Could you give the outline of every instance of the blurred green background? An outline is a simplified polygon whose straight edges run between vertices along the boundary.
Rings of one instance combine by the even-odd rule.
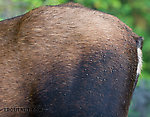
[[[0,20],[1,20],[13,17],[25,13],[34,8],[44,5],[56,5],[68,2],[70,1],[79,3],[85,6],[90,8],[99,10],[116,16],[133,29],[133,31],[139,35],[140,36],[144,37],[143,56],[143,68],[142,73],[139,79],[139,81],[134,93],[130,107],[129,116],[130,117],[150,117],[150,0],[0,0]]]

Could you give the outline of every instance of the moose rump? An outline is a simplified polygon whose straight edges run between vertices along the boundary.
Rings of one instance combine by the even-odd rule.
[[[0,34],[0,74],[1,78],[0,87],[0,98],[2,111],[0,113],[4,117],[127,117],[128,109],[134,88],[135,84],[138,63],[137,48],[137,43],[141,45],[139,42],[141,38],[131,31],[132,30],[117,18],[111,15],[102,12],[89,9],[77,4],[70,3],[68,4],[53,6],[45,6],[37,8],[21,16],[0,22],[1,29]],[[29,109],[29,111],[22,111],[21,109],[17,112],[3,111],[5,107],[17,108],[16,107]]]

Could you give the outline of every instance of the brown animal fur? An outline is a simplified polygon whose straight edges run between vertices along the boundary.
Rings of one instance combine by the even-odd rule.
[[[46,99],[50,97],[45,97],[42,94],[57,89],[62,102],[66,99],[61,95],[67,95],[66,91],[70,92],[72,91],[69,87],[75,87],[73,83],[76,81],[76,75],[74,75],[82,60],[88,63],[82,65],[85,67],[93,70],[98,68],[90,66],[90,64],[95,64],[99,66],[97,71],[96,69],[94,74],[92,70],[91,72],[93,80],[99,77],[98,73],[104,74],[104,72],[110,74],[115,72],[118,73],[118,77],[114,78],[108,77],[104,77],[97,80],[92,87],[103,86],[104,82],[111,79],[112,83],[110,83],[115,89],[116,91],[120,92],[118,99],[124,110],[120,110],[120,112],[108,110],[112,115],[117,114],[112,117],[120,117],[122,112],[122,117],[127,117],[128,108],[133,89],[133,84],[135,80],[137,64],[136,39],[138,36],[133,33],[131,29],[114,16],[97,11],[82,7],[81,5],[70,3],[66,5],[50,6],[45,6],[37,8],[21,16],[6,20],[0,22],[0,109],[1,107],[0,116],[3,117],[34,117],[39,115],[31,112],[4,112],[3,108],[9,107],[22,107],[31,108],[40,103],[37,98]],[[88,107],[84,101],[85,97],[81,96],[80,100],[75,101],[76,108],[82,107],[84,110],[69,117],[96,117],[97,113],[95,111],[90,115],[86,115],[86,111]],[[94,96],[99,99],[95,103],[101,104],[103,99],[102,96],[106,97],[105,94],[97,93],[92,90]],[[102,63],[97,61],[103,58],[105,63],[105,56],[107,61],[106,66]],[[55,104],[56,99],[52,101],[53,103],[48,102],[50,106]],[[60,104],[67,111],[67,106]],[[106,113],[102,114],[98,117],[103,117]],[[49,117],[48,115],[40,115],[44,117]],[[116,106],[116,110],[118,110],[120,106]],[[89,83],[85,81],[82,85]],[[125,100],[121,99],[121,97],[125,97]],[[66,117],[70,116],[65,113]],[[48,81],[49,85],[45,85]],[[59,117],[63,117],[65,116],[59,115]],[[81,71],[84,74],[83,68]],[[43,96],[44,97],[40,97],[39,94]],[[105,104],[108,108],[109,105]],[[115,53],[112,55],[109,53]],[[89,73],[84,75],[90,75]],[[124,77],[122,79],[122,73]],[[86,93],[86,91],[81,93]],[[55,117],[54,115],[50,117]]]

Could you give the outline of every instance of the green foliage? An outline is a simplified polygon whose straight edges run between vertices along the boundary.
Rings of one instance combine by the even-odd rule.
[[[67,2],[65,1],[67,0],[22,0],[21,2],[26,4],[27,6],[27,10],[34,9],[32,8],[38,7],[42,5],[57,5],[63,3]],[[13,2],[17,2],[17,3],[21,1],[17,0],[12,0]]]
[[[1,21],[4,19],[0,18],[0,22]]]

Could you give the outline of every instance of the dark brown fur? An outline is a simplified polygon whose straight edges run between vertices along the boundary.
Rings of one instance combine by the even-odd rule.
[[[116,17],[97,11],[85,8],[77,4],[70,3],[66,5],[50,6],[44,6],[33,10],[21,16],[12,19],[6,20],[0,22],[0,100],[0,116],[3,117],[80,117],[126,117],[127,115],[129,105],[133,90],[134,81],[136,76],[137,62],[136,40],[138,36],[132,32],[132,30],[123,23]],[[37,108],[44,109],[41,111],[26,111],[12,112],[4,110],[4,108],[12,108],[10,107]]]

